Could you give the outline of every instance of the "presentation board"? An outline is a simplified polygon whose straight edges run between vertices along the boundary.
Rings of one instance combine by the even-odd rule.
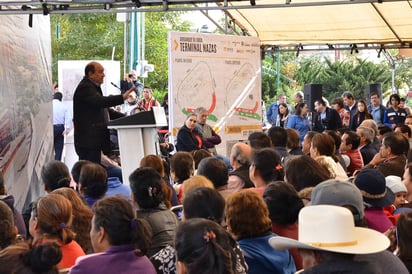
[[[186,116],[198,107],[205,107],[208,111],[207,123],[212,126],[222,138],[222,143],[217,146],[218,153],[227,156],[231,145],[239,140],[246,140],[252,131],[262,130],[261,95],[261,72],[260,43],[258,37],[251,37],[194,33],[169,32],[169,112],[169,128],[172,132],[172,136],[176,136],[179,129],[184,123]]]

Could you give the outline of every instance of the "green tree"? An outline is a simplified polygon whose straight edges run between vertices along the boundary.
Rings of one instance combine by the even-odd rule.
[[[350,91],[354,94],[355,98],[365,98],[365,85],[372,83],[382,83],[383,92],[389,88],[391,76],[387,64],[376,64],[372,62],[358,58],[348,58],[342,62],[338,61],[332,62],[329,58],[325,57],[321,59],[318,57],[311,57],[303,60],[299,68],[296,72],[296,79],[299,86],[303,86],[306,83],[318,83],[323,85],[323,93],[326,98],[330,100],[340,96],[345,91]]]
[[[116,14],[70,14],[60,15],[52,14],[51,21],[52,37],[52,54],[53,62],[52,67],[53,79],[57,82],[57,60],[107,60],[111,58],[113,48],[115,47],[115,51],[114,60],[119,60],[123,67],[124,39],[124,23],[116,21]],[[180,17],[181,12],[164,12],[160,13],[149,13],[145,14],[145,59],[156,66],[154,72],[149,73],[148,78],[144,79],[146,85],[153,87],[156,98],[162,98],[167,91],[168,81],[168,57],[167,34],[170,30],[181,31],[186,31],[190,30],[191,22],[181,20]]]

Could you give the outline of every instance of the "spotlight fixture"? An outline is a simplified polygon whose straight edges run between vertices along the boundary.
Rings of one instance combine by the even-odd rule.
[[[353,54],[353,52],[358,53],[359,53],[359,51],[356,44],[351,44],[350,47],[351,49],[350,54]]]
[[[381,54],[381,53],[386,51],[383,44],[382,44],[378,52],[378,53],[377,57],[380,58]]]
[[[297,52],[296,53],[296,57],[298,57],[300,53],[301,50],[303,50],[303,45],[300,43],[297,47],[296,45]]]
[[[140,0],[133,0],[131,1],[136,4],[134,5],[138,8],[140,8],[142,6],[142,2],[141,4]]]
[[[333,50],[336,48],[331,44],[326,44],[328,47],[328,49]]]
[[[50,12],[48,8],[46,3],[43,3],[42,6],[43,11],[43,15],[49,15]]]
[[[255,6],[256,4],[255,0],[250,0],[250,2],[251,6]]]
[[[112,6],[110,3],[104,3],[104,10],[110,10]]]
[[[382,2],[383,4],[383,0],[377,0],[377,2],[381,4]]]
[[[291,1],[292,0],[285,0],[285,4],[288,5],[290,5]]]

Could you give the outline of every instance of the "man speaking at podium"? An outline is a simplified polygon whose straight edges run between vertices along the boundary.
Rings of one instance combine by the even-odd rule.
[[[73,99],[74,140],[76,152],[80,160],[88,160],[100,164],[101,152],[108,154],[110,150],[110,138],[109,131],[107,127],[111,115],[112,120],[123,116],[122,114],[108,108],[110,107],[123,104],[124,100],[137,88],[134,86],[121,95],[105,96],[104,97],[100,86],[103,82],[105,77],[104,68],[99,62],[91,62],[85,66],[85,75],[76,88]]]

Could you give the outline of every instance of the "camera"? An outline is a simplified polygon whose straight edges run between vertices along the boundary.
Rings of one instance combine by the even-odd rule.
[[[133,74],[128,74],[128,77],[131,78],[133,77]]]

